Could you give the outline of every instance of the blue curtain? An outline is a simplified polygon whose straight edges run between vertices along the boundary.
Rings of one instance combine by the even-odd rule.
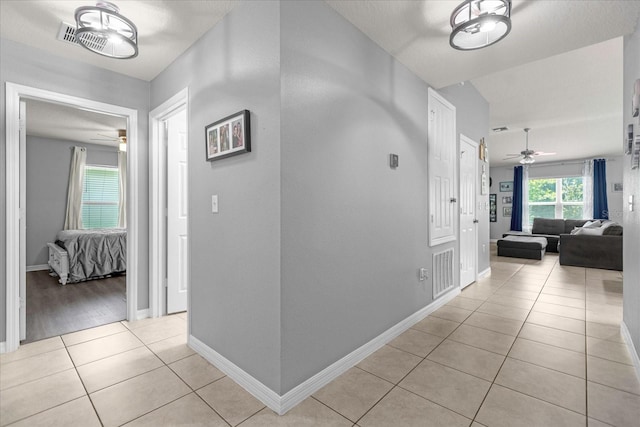
[[[514,169],[513,190],[511,223],[510,230],[515,231],[522,231],[523,215],[523,166],[516,166]]]
[[[606,180],[606,159],[594,159],[593,170],[593,219],[608,219],[607,185]]]

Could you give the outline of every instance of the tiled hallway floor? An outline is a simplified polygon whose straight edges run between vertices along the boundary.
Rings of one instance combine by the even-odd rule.
[[[16,352],[0,356],[0,424],[19,426],[172,426],[182,425],[201,426],[422,426],[637,426],[640,419],[640,387],[619,329],[622,316],[622,281],[620,272],[559,266],[556,254],[547,254],[542,262],[498,257],[492,256],[492,275],[466,288],[462,294],[313,395],[284,416],[279,417],[187,347],[185,314],[130,323],[121,322],[25,345]]]

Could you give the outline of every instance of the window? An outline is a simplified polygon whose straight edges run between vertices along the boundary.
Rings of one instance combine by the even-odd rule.
[[[583,187],[583,177],[567,177],[565,178],[555,178],[529,179],[529,225],[533,224],[533,218],[582,219],[583,215],[584,196]]]
[[[117,227],[118,223],[119,209],[119,186],[118,169],[114,167],[87,165],[85,168],[85,174],[83,186],[82,205],[82,220],[84,229],[107,228],[112,228]]]

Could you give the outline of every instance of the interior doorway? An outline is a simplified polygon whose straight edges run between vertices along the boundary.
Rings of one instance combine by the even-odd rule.
[[[154,317],[188,310],[189,305],[188,290],[189,284],[188,223],[188,90],[186,88],[150,112],[150,211],[151,215],[150,248],[150,315]]]
[[[127,176],[127,200],[132,202],[127,204],[128,233],[126,247],[127,272],[126,283],[126,307],[127,319],[136,319],[137,310],[138,242],[138,211],[136,203],[138,192],[137,162],[138,157],[137,140],[137,111],[123,107],[7,82],[6,87],[6,275],[6,352],[14,351],[19,347],[21,338],[26,338],[26,284],[24,279],[26,272],[24,229],[26,222],[26,207],[23,195],[25,190],[24,186],[25,133],[25,126],[28,119],[24,111],[21,116],[21,102],[30,99],[117,116],[124,118],[128,135]]]
[[[478,144],[469,138],[461,134],[460,137],[460,157],[459,182],[460,188],[459,192],[460,196],[459,211],[460,218],[459,222],[460,248],[460,285],[461,289],[476,281],[477,277],[477,250],[478,232],[477,228],[478,221],[476,217],[476,202],[478,175],[477,171],[478,155]]]

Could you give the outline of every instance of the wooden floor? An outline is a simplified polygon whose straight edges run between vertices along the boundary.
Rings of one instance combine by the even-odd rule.
[[[26,339],[21,343],[26,343],[119,321],[126,319],[126,275],[121,275],[109,278],[87,281],[63,286],[59,284],[56,277],[51,277],[46,271],[27,272],[26,283],[27,300],[26,315]]]

